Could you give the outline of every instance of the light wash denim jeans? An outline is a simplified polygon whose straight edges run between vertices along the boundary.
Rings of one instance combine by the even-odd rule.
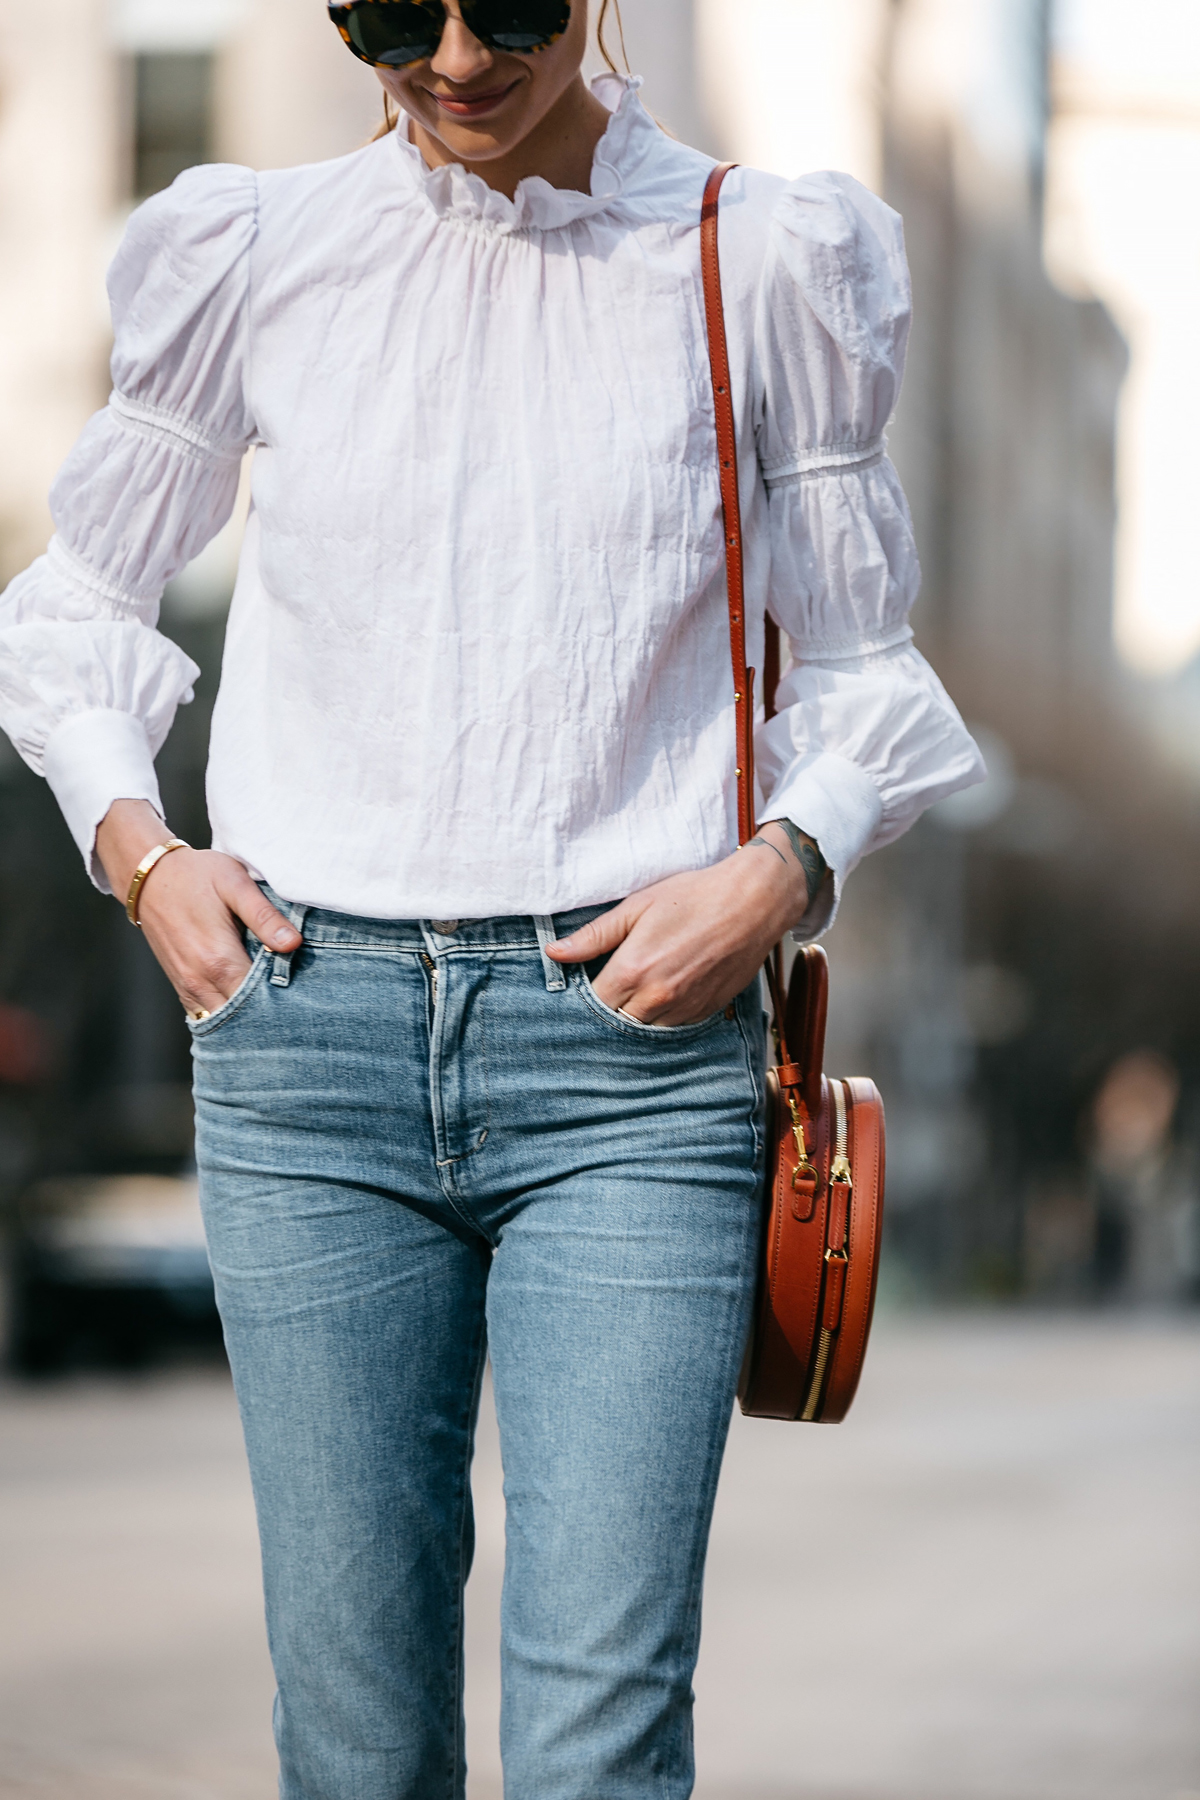
[[[602,1004],[583,971],[559,972],[538,947],[604,908],[544,919],[383,923],[282,904],[306,940],[291,960],[260,950],[239,993],[193,1030],[201,1190],[216,1285],[247,1443],[259,1519],[284,1800],[456,1800],[464,1793],[462,1595],[474,1544],[468,1472],[485,1352],[490,1351],[505,1473],[507,1552],[502,1614],[502,1751],[510,1800],[685,1800],[693,1781],[691,1710],[707,1534],[751,1304],[760,1227],[762,1020],[757,984],[726,1012],[676,1030],[632,1024]]]

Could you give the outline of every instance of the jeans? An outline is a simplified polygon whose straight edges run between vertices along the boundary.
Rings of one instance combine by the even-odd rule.
[[[305,935],[294,958],[259,949],[244,985],[216,1014],[192,1026],[201,1191],[217,1293],[243,1422],[259,1519],[283,1800],[452,1800],[463,1795],[463,1590],[474,1546],[468,1469],[485,1355],[490,1353],[505,1475],[507,1548],[502,1610],[502,1752],[511,1800],[685,1800],[692,1787],[691,1681],[698,1648],[703,1566],[714,1495],[752,1302],[760,1227],[763,1023],[757,986],[700,1024],[662,1029],[625,1020],[596,997],[586,970],[559,971],[539,948],[604,908],[542,920],[380,922],[280,904]]]

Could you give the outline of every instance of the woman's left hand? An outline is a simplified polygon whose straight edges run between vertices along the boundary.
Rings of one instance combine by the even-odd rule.
[[[711,869],[669,877],[632,896],[571,935],[546,947],[548,956],[561,963],[587,962],[613,952],[594,984],[597,995],[608,1007],[623,1010],[642,1022],[670,1026],[697,1022],[724,1007],[748,986],[775,943],[802,918],[810,902],[806,874],[783,827],[774,823],[762,826],[753,842]]]

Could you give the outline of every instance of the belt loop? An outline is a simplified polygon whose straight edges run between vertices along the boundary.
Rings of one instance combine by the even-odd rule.
[[[546,954],[546,945],[555,941],[557,936],[553,916],[534,915],[534,923],[540,948],[546,987],[549,992],[563,992],[567,987],[565,971]]]
[[[284,954],[275,953],[272,959],[272,972],[269,978],[270,985],[285,988],[289,986],[292,976],[292,962],[295,951]],[[295,906],[284,903],[277,903],[277,909],[287,917],[297,931],[302,933],[309,906]]]

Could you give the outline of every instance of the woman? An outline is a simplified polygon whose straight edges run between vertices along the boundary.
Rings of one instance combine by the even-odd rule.
[[[359,0],[332,13],[353,51],[374,63],[404,125],[350,158],[284,173],[198,168],[136,213],[112,271],[115,394],[72,453],[52,495],[59,535],[3,600],[3,719],[21,753],[51,781],[97,886],[127,896],[191,1018],[202,1203],[257,1496],[286,1800],[385,1800],[462,1791],[462,1589],[472,1550],[468,1462],[487,1342],[507,1476],[503,1746],[509,1790],[523,1800],[647,1800],[691,1791],[691,1691],[707,1530],[754,1286],[761,1167],[762,1022],[756,972],[773,941],[824,930],[850,868],[939,797],[978,778],[979,755],[906,626],[918,579],[906,505],[882,444],[903,364],[909,295],[898,219],[850,178],[732,174],[721,198],[721,234],[746,524],[751,661],[761,665],[764,607],[787,629],[796,658],[758,740],[761,834],[739,854],[717,463],[699,268],[699,203],[710,163],[657,129],[629,81],[582,82],[586,0]],[[154,629],[161,587],[228,519],[247,447],[254,446],[253,505],[230,622],[208,774],[214,849],[147,857],[167,841],[152,761],[197,670]]]

